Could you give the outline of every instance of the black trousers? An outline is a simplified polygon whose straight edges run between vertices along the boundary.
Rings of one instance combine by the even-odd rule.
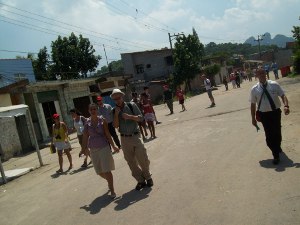
[[[121,146],[118,136],[116,133],[115,129],[112,122],[110,123],[108,123],[108,128],[111,135],[114,141],[118,148],[122,147]]]
[[[279,153],[282,151],[281,146],[282,137],[281,132],[281,111],[282,110],[278,109],[276,111],[266,112],[261,112],[261,120],[264,128],[266,139],[267,146],[269,147],[272,152],[274,159],[278,159],[279,157]]]

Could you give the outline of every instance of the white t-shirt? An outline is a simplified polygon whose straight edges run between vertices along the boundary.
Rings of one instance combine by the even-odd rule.
[[[284,91],[283,90],[278,83],[274,81],[268,80],[267,82],[267,86],[266,88],[273,100],[276,107],[276,108],[280,108],[281,104],[279,97],[283,96],[284,95]],[[258,105],[263,92],[263,88],[261,83],[258,83],[252,87],[250,97],[250,102],[252,103],[256,103],[258,107]],[[264,92],[262,99],[260,107],[258,110],[262,112],[265,112],[272,111],[271,105],[270,104],[268,98]]]
[[[211,83],[209,79],[207,77],[204,81],[204,83],[206,90],[210,90],[211,88]]]
[[[82,116],[80,116],[80,118],[78,122],[77,123],[74,119],[74,126],[77,132],[77,135],[81,135],[83,134],[84,126],[82,118]]]

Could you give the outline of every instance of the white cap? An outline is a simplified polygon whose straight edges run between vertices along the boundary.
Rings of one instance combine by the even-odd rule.
[[[111,96],[110,94],[111,99],[114,94],[119,94],[126,95],[119,89],[113,89]]]

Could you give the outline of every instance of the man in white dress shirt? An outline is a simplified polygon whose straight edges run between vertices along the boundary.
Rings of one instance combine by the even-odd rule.
[[[285,115],[289,115],[289,107],[288,100],[284,92],[278,83],[274,81],[266,79],[266,72],[261,68],[259,68],[256,73],[256,77],[260,80],[257,84],[252,87],[250,96],[251,108],[252,124],[257,127],[257,122],[258,116],[263,125],[265,133],[267,146],[269,147],[272,152],[274,158],[273,160],[273,164],[277,165],[280,161],[280,157],[279,155],[282,151],[281,146],[282,137],[281,132],[281,105],[279,97],[281,97],[284,107],[284,111]],[[258,111],[258,113],[255,112]]]

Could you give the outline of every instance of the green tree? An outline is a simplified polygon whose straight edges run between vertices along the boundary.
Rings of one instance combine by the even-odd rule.
[[[174,61],[175,70],[174,77],[174,82],[176,86],[185,82],[189,91],[191,88],[190,81],[195,78],[195,76],[199,73],[200,69],[200,62],[204,52],[203,51],[204,47],[202,43],[201,43],[195,30],[193,28],[193,34],[187,36],[183,35],[176,38],[176,41],[173,55]]]
[[[211,64],[213,65],[209,65],[203,68],[203,71],[206,76],[210,79],[213,86],[217,86],[216,85],[214,77],[216,74],[220,72],[221,68],[222,67],[218,64]]]
[[[52,73],[55,73],[56,75],[60,75],[62,79],[74,79],[78,78],[82,76],[87,78],[87,73],[95,71],[101,57],[99,55],[95,55],[95,50],[88,39],[81,36],[80,34],[78,38],[73,32],[69,37],[64,37],[58,36],[57,40],[53,41],[51,45],[52,49],[52,60],[53,64],[51,66]]]
[[[108,64],[108,66],[106,65],[102,66],[97,72],[97,76],[101,76],[99,75],[106,73],[110,71],[124,71],[124,69],[123,65],[122,60],[116,60],[118,61],[113,61]]]
[[[293,26],[293,31],[292,29],[293,36],[296,40],[296,44],[294,50],[294,54],[293,59],[294,69],[297,74],[300,74],[300,26]]]
[[[50,61],[49,60],[49,55],[47,51],[47,49],[45,46],[41,49],[40,49],[38,54],[37,59],[32,59],[33,68],[34,70],[35,76],[37,80],[47,80],[54,79],[53,75],[51,78],[51,74],[49,70]]]

